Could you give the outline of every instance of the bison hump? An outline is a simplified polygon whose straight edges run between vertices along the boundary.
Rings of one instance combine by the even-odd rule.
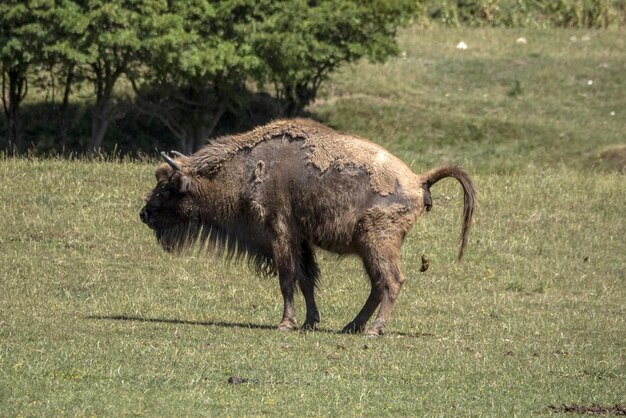
[[[303,141],[302,150],[307,153],[307,161],[323,173],[332,168],[340,170],[346,166],[363,168],[369,175],[371,188],[377,193],[384,196],[393,193],[398,183],[401,187],[415,177],[410,169],[400,160],[378,145],[363,138],[344,134],[312,120],[306,119],[287,119],[273,122],[242,134],[221,137],[212,140],[192,157],[190,164],[192,171],[204,176],[211,176],[221,170],[227,162],[236,154],[253,148],[264,141],[274,140]]]

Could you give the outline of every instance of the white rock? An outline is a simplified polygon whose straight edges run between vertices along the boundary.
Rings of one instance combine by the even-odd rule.
[[[524,37],[521,37],[517,38],[515,42],[518,44],[523,45],[527,44],[527,39]]]
[[[462,41],[457,44],[456,49],[464,50],[468,49],[468,45],[464,42]]]

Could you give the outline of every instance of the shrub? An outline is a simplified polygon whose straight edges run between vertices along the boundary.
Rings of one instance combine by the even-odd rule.
[[[616,26],[623,26],[626,22],[626,0],[446,0],[442,2],[429,0],[423,3],[422,10],[429,20],[451,26],[490,26],[525,27],[529,26],[542,27],[596,28],[604,28]]]

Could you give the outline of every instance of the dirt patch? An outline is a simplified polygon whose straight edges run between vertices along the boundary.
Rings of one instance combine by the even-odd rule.
[[[626,416],[626,405],[621,405],[617,404],[612,406],[603,406],[594,404],[589,406],[574,404],[567,405],[563,404],[561,405],[549,405],[547,408],[549,412],[556,413],[568,413],[586,415],[611,416]]]
[[[612,171],[616,171],[622,174],[626,174],[626,145],[617,145],[604,150],[598,156],[598,161],[599,165],[606,167]]]

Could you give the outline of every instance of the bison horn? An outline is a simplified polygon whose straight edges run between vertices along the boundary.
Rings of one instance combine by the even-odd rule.
[[[172,150],[171,152],[170,150],[170,153],[178,157],[186,157],[185,155],[177,151]]]
[[[161,155],[167,163],[171,166],[174,171],[181,171],[181,168],[179,164],[170,157],[163,151],[162,150]]]

